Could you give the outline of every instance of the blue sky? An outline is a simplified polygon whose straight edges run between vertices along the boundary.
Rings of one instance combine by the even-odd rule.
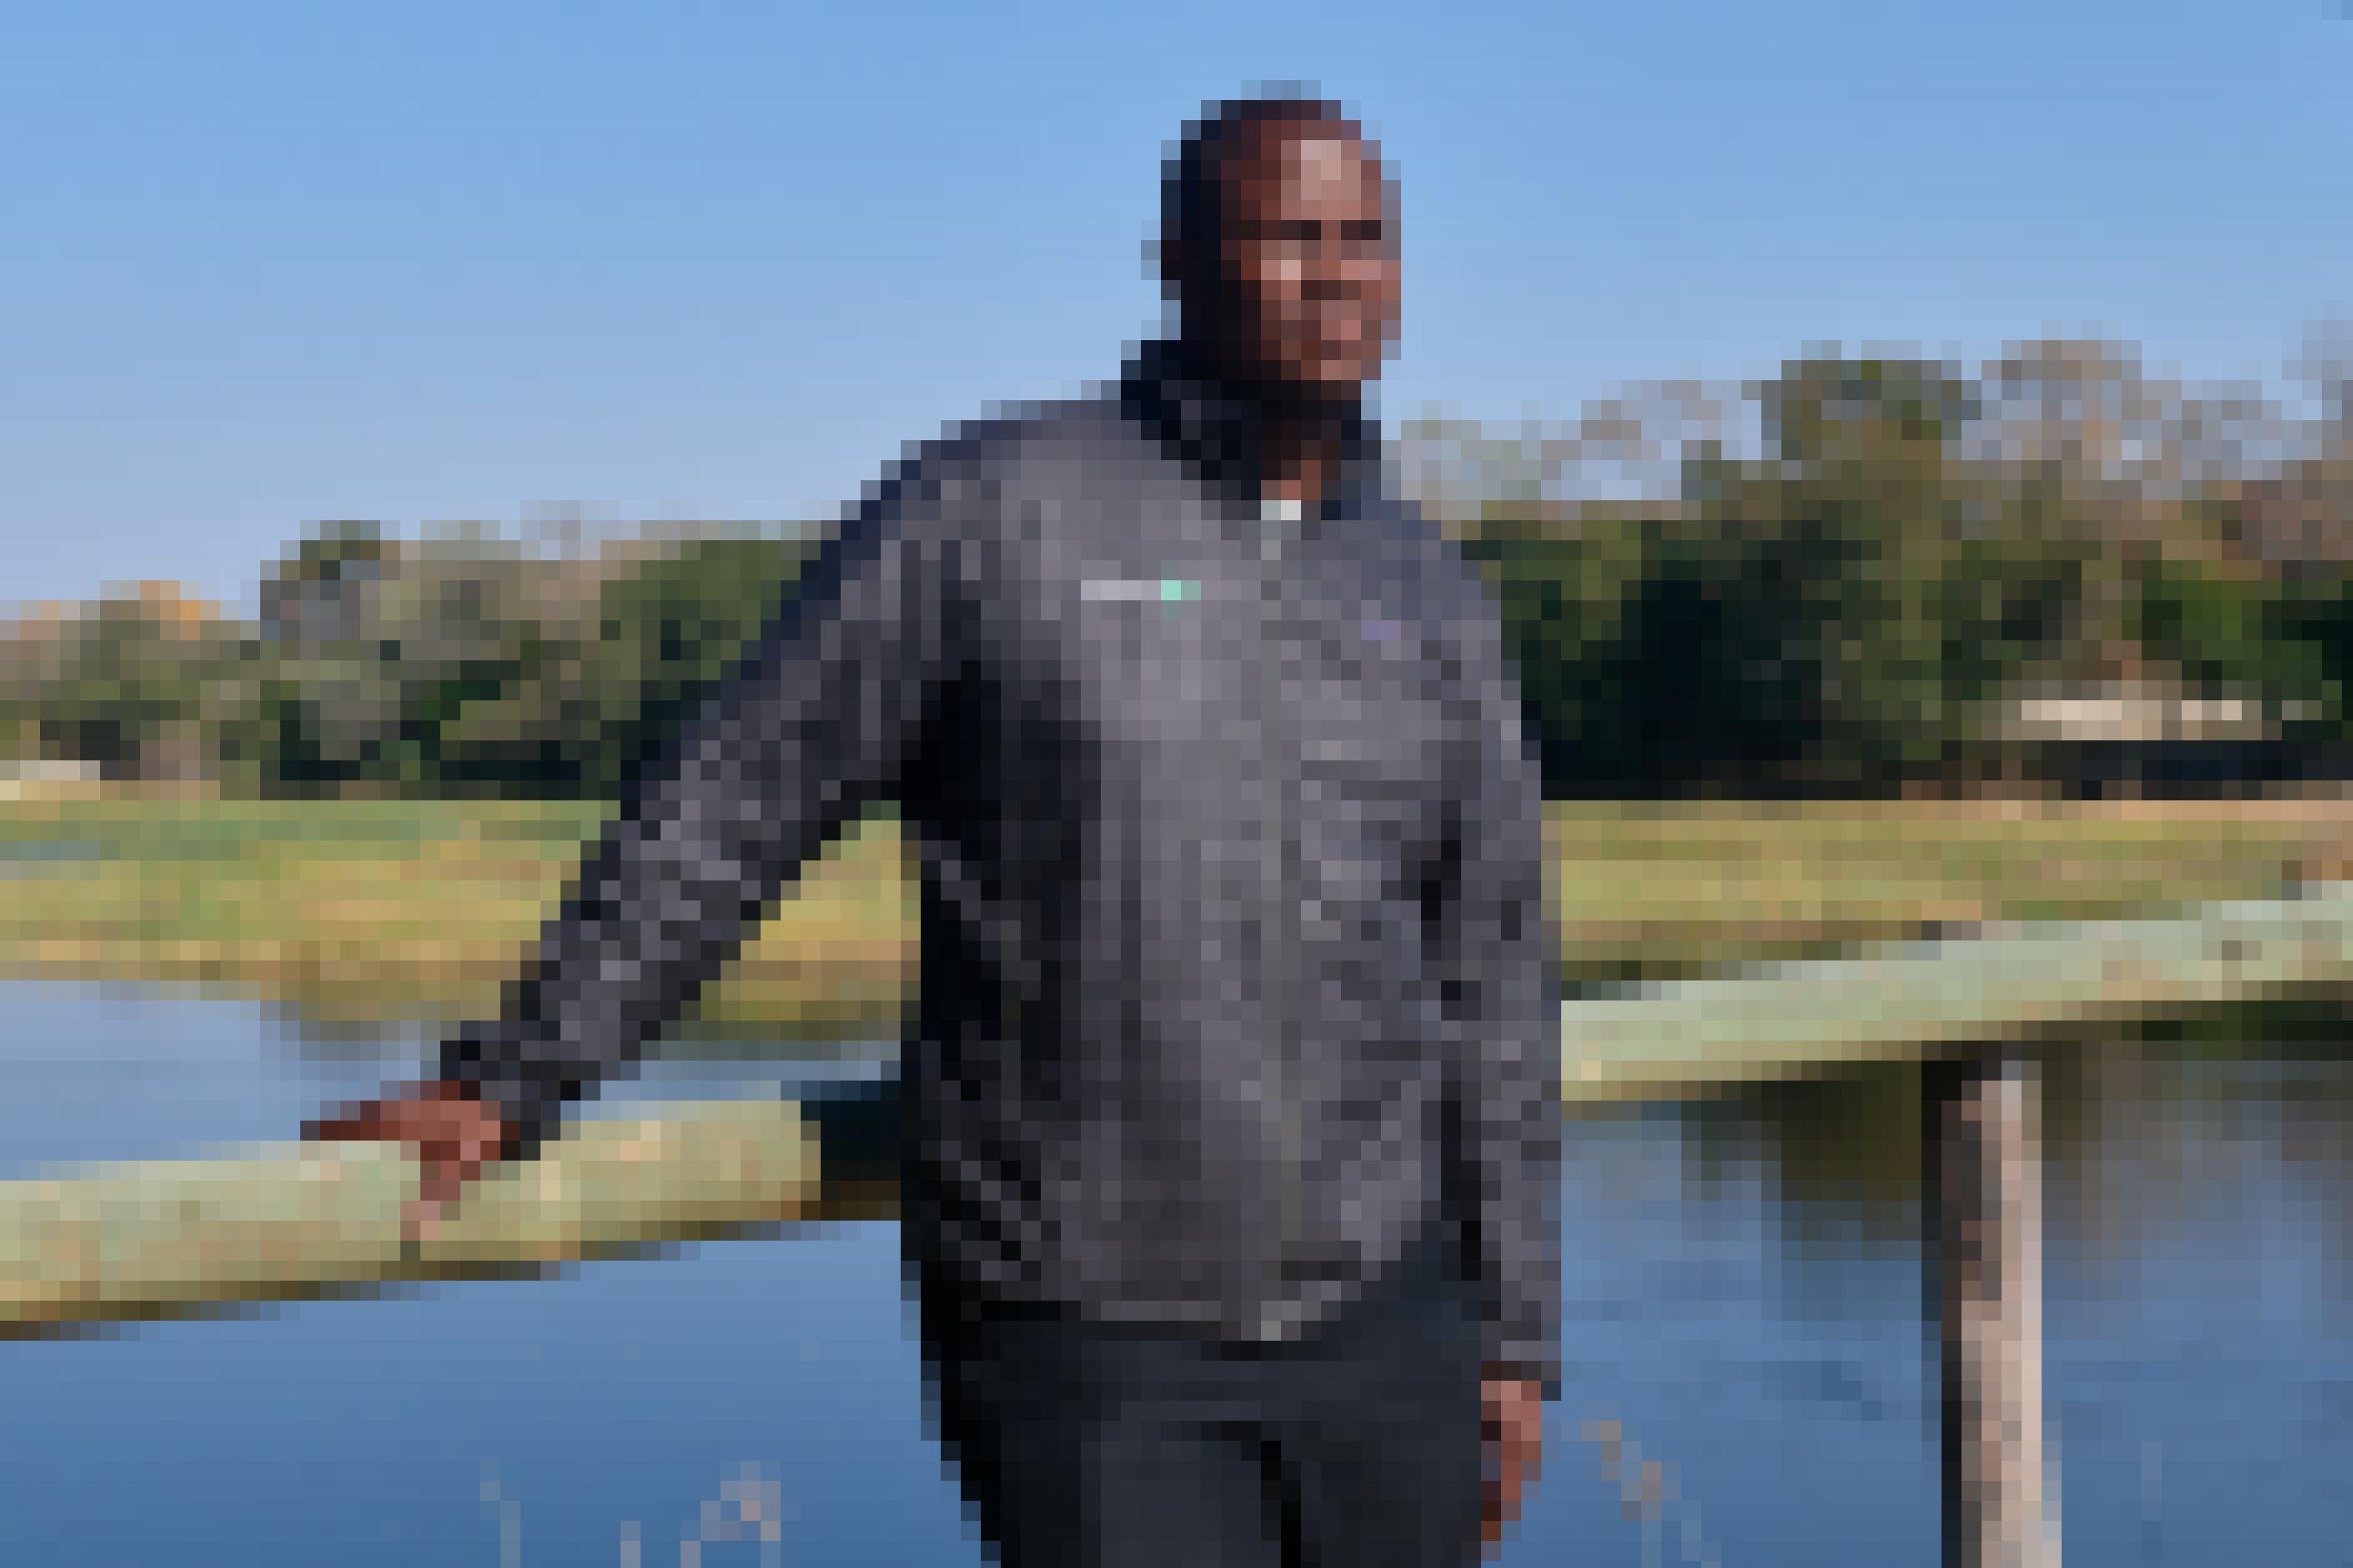
[[[1270,79],[1309,79],[1361,109],[1402,177],[1408,317],[1384,411],[1559,418],[1628,379],[1755,376],[1812,342],[1908,346],[1970,361],[2045,331],[2129,338],[2192,379],[2278,377],[2304,324],[2353,307],[2353,27],[2334,0],[1914,5],[1124,5],[409,4],[18,6],[0,38],[0,599],[87,595],[130,578],[173,575],[230,599],[318,519],[483,520],[512,531],[568,508],[596,519],[828,516],[905,442],[996,401],[1059,395],[1103,375],[1161,311],[1142,261],[1164,145],[1205,100]]]

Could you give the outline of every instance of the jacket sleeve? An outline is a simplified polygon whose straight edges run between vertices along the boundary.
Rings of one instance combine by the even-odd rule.
[[[898,784],[948,659],[951,555],[940,482],[912,468],[881,488],[821,545],[742,661],[634,771],[616,816],[590,852],[495,1019],[464,1027],[443,1045],[439,1072],[497,1107],[518,1131],[518,1153],[533,1152],[559,1120],[562,1107],[638,1059],[647,1040],[679,1016],[741,947],[786,882],[846,823]]]
[[[1471,603],[1459,624],[1462,711],[1470,723],[1456,787],[1450,871],[1440,938],[1452,1045],[1459,1200],[1484,1308],[1488,1363],[1504,1373],[1538,1381],[1556,1397],[1560,1375],[1560,1220],[1562,1071],[1557,952],[1545,902],[1547,865],[1540,776],[1526,741],[1497,616],[1468,567]]]

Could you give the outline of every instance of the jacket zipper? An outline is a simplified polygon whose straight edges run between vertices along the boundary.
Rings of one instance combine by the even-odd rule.
[[[1277,1237],[1275,1299],[1263,1304],[1262,1337],[1275,1338],[1288,1310],[1283,1276],[1297,1245],[1303,1154],[1294,1036],[1295,910],[1293,832],[1284,792],[1291,768],[1282,710],[1280,596],[1284,549],[1282,509],[1261,503],[1261,677],[1262,892],[1269,908],[1266,988],[1272,1037],[1268,1056],[1278,1113]]]

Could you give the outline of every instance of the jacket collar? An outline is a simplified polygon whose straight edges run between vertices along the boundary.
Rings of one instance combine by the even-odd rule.
[[[1158,341],[1146,343],[1130,358],[1116,393],[1123,413],[1137,421],[1208,486],[1254,514],[1261,499],[1259,404],[1229,385],[1195,371],[1178,342]],[[1346,419],[1339,472],[1311,517],[1362,515],[1387,500],[1378,425],[1357,409]]]

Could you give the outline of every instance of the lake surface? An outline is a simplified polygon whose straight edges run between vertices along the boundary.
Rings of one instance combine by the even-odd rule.
[[[746,1485],[782,1520],[777,1541],[704,1544],[701,1563],[974,1564],[981,1558],[926,1435],[892,1226],[861,1223],[583,1267],[554,1279],[480,1281],[0,1349],[0,1564],[431,1564],[442,1568],[675,1563],[726,1493]],[[1935,1426],[1921,1312],[1916,1075],[1885,1068],[1692,1107],[1632,1108],[1571,1121],[1567,1179],[1567,1397],[1553,1409],[1545,1479],[1504,1563],[1934,1564],[1937,1555]],[[2344,1476],[2353,1457],[2352,1067],[2307,1047],[2251,1052],[2115,1044],[2053,1064],[2048,1080],[2047,1384],[2071,1565],[2348,1561]],[[421,1039],[322,1039],[240,1005],[59,985],[0,986],[0,1179],[59,1161],[175,1156],[293,1133],[302,1118],[417,1068]],[[676,1051],[607,1099],[606,1111],[657,1099],[771,1093],[878,1070],[871,1047],[781,1063]],[[1633,1507],[1622,1489],[1647,1461],[1662,1466],[1664,1508]]]

